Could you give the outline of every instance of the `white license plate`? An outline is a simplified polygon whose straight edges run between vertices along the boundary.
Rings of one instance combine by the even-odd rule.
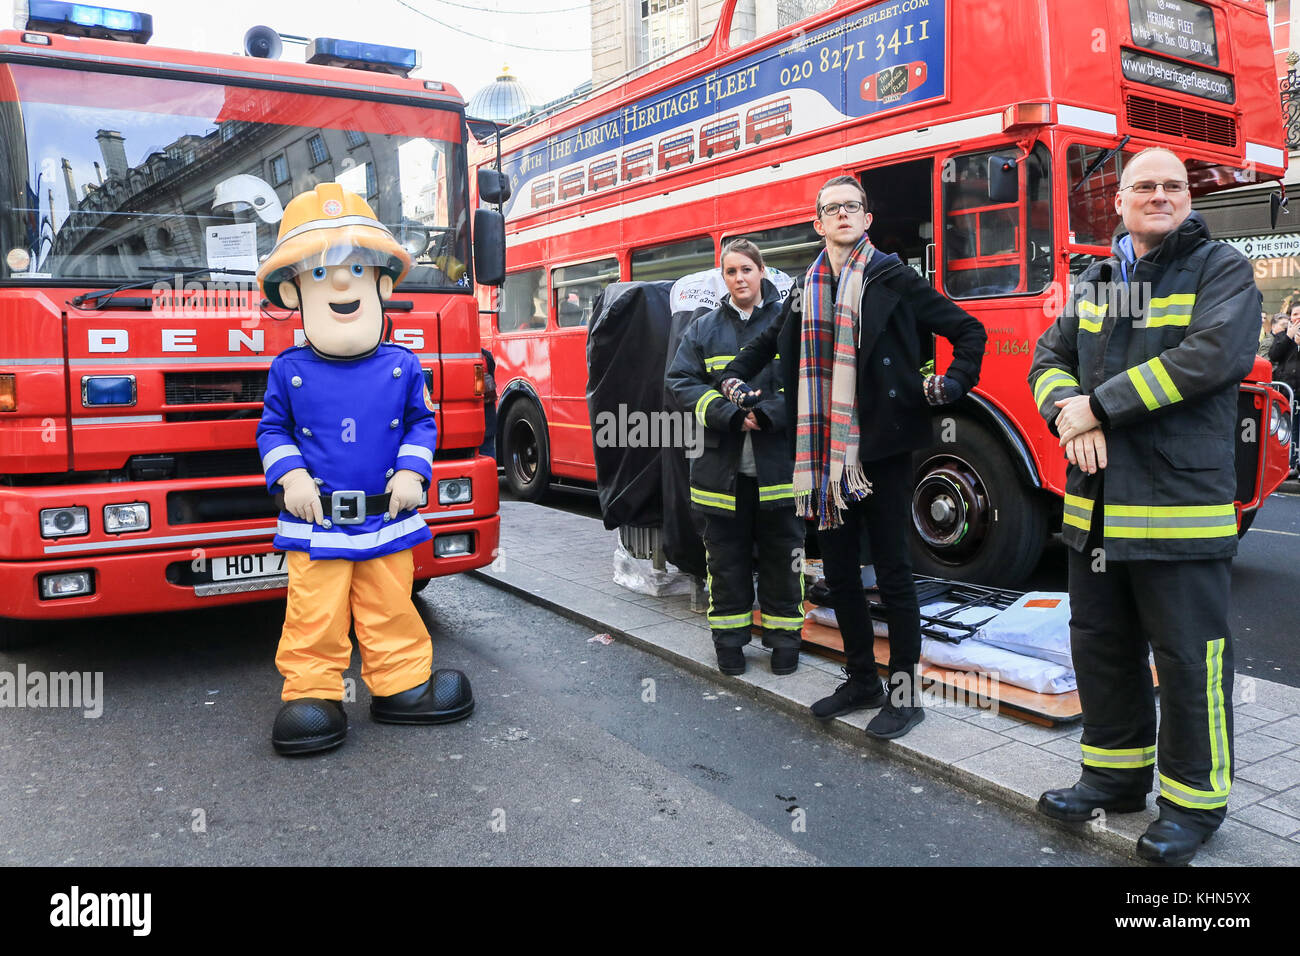
[[[284,552],[271,552],[259,554],[226,556],[211,559],[212,581],[226,581],[270,576],[286,573],[286,556]]]

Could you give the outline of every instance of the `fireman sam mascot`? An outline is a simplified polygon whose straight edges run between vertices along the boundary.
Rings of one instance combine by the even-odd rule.
[[[272,744],[283,755],[314,753],[342,744],[347,732],[343,675],[351,656],[349,625],[354,624],[362,664],[361,675],[372,694],[371,717],[380,722],[418,724],[450,722],[469,716],[475,704],[466,675],[450,668],[432,671],[432,641],[412,601],[413,547],[432,538],[418,510],[431,477],[437,429],[420,365],[412,351],[387,342],[383,304],[410,268],[411,259],[363,199],[330,182],[295,197],[286,208],[276,245],[257,272],[263,295],[277,306],[301,311],[306,344],[284,350],[271,364],[257,441],[269,489],[285,496],[273,545],[287,553],[289,598],[275,662],[284,679],[281,708],[273,725]]]

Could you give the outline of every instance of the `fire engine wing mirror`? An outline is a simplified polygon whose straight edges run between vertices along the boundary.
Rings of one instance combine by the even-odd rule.
[[[500,287],[504,283],[506,264],[505,246],[506,248],[504,216],[494,210],[479,208],[474,212],[474,234],[473,238],[475,275],[476,280],[479,284]]]
[[[477,175],[478,194],[481,202],[493,204],[500,204],[506,202],[510,197],[512,193],[509,177],[496,169],[488,168],[480,168]]]
[[[994,155],[988,159],[988,190],[990,203],[1013,203],[1019,201],[1019,181],[1018,158]]]

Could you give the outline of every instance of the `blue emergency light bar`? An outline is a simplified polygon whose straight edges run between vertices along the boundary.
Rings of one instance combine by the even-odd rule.
[[[306,63],[368,70],[387,73],[404,77],[422,64],[418,50],[329,38],[315,38],[308,46],[306,53]]]
[[[147,43],[152,36],[152,15],[119,9],[104,8],[58,0],[28,0],[26,25],[24,29],[64,35],[108,39],[128,42]]]

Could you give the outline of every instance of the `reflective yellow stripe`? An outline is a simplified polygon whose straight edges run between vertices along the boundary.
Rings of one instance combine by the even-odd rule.
[[[1156,377],[1169,399],[1168,404],[1176,403],[1183,399],[1173,382],[1159,357],[1155,357],[1147,363],[1151,368]]]
[[[759,491],[759,501],[766,501],[793,497],[793,485],[792,484],[786,484],[767,486],[760,486]]]
[[[1100,748],[1081,744],[1083,755],[1083,763],[1090,766],[1125,769],[1135,769],[1154,765],[1156,757],[1156,746],[1137,748],[1115,749]]]
[[[1108,504],[1104,504],[1104,532],[1106,537],[1137,539],[1168,539],[1213,538],[1235,536],[1237,532],[1236,510],[1233,504],[1201,506],[1152,506]]]
[[[1156,357],[1140,365],[1128,369],[1127,374],[1136,391],[1148,409],[1153,411],[1161,407],[1171,405],[1182,400],[1182,396],[1170,378],[1160,359]]]
[[[1102,328],[1103,322],[1108,310],[1108,303],[1099,305],[1086,300],[1080,300],[1075,307],[1079,330],[1091,333],[1099,333]]]
[[[1060,369],[1049,369],[1040,376],[1034,391],[1035,404],[1041,406],[1048,395],[1057,388],[1071,386],[1079,389],[1079,382],[1075,377]]]
[[[1154,298],[1149,301],[1143,324],[1148,327],[1161,327],[1168,326],[1185,327],[1190,324],[1191,316],[1196,299],[1196,293],[1184,293]]]
[[[734,511],[736,507],[734,495],[728,495],[723,493],[711,492],[696,488],[692,486],[690,490],[691,502],[724,510]]]
[[[1087,531],[1091,529],[1091,519],[1095,503],[1093,499],[1089,499],[1067,493],[1064,497],[1063,524],[1078,528]]]
[[[1161,796],[1181,806],[1199,810],[1220,808],[1226,805],[1230,790],[1230,786],[1218,790],[1208,791],[1199,790],[1186,786],[1160,772]]]
[[[710,625],[715,628],[722,629],[728,629],[748,626],[752,621],[752,612],[729,615],[720,615],[708,614],[707,618]]]
[[[777,629],[802,629],[803,617],[784,617],[764,614],[760,614],[760,618],[762,626]]]
[[[704,360],[706,370],[713,371],[719,370],[723,368],[733,360],[735,359],[736,355],[720,355],[716,356],[707,356]]]
[[[1231,783],[1230,741],[1227,734],[1223,687],[1223,656],[1224,639],[1207,641],[1206,662],[1206,687],[1211,757],[1210,784],[1216,791],[1227,792]]]
[[[708,406],[715,400],[723,399],[722,394],[714,389],[708,389],[700,396],[695,407],[695,415],[701,424],[707,426],[705,415]]]

